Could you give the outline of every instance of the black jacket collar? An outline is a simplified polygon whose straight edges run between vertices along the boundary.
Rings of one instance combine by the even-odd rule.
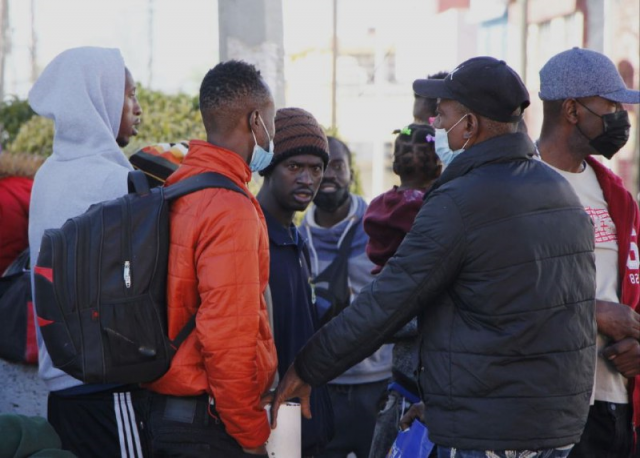
[[[473,146],[456,157],[444,171],[432,188],[431,191],[454,179],[464,175],[468,173],[475,168],[490,163],[506,162],[531,159],[535,152],[535,147],[533,143],[525,133],[519,133],[507,134],[491,138],[479,144]]]

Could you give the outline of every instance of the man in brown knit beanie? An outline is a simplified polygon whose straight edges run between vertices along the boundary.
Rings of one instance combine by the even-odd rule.
[[[276,131],[274,139],[274,156],[269,166],[259,172],[261,176],[268,177],[277,165],[286,159],[297,155],[308,154],[319,157],[323,162],[323,171],[329,161],[328,143],[325,133],[312,114],[300,108],[284,108],[277,111],[275,121]]]
[[[273,329],[278,357],[278,371],[282,377],[298,352],[319,327],[310,280],[309,254],[307,244],[292,222],[296,211],[304,211],[316,195],[329,159],[328,142],[322,128],[311,114],[299,108],[285,108],[277,111],[275,119],[274,156],[270,165],[259,173],[265,178],[257,197],[266,219],[270,243],[270,277],[269,282],[273,303]],[[325,387],[320,387],[310,399],[314,414],[312,420],[302,418],[302,457],[310,457],[320,453],[333,436],[334,428],[330,397]]]

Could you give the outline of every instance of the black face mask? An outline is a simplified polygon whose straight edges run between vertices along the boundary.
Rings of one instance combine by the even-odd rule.
[[[313,201],[316,206],[325,212],[332,213],[342,206],[350,196],[349,186],[337,189],[337,191],[333,193],[325,193],[321,191],[318,191]]]
[[[589,139],[590,146],[599,154],[610,160],[627,142],[630,134],[630,124],[627,110],[623,110],[606,114],[601,116],[591,110],[583,104],[576,100],[581,105],[591,113],[601,118],[603,122],[603,133],[592,139],[588,138],[576,124],[576,126],[582,135]]]

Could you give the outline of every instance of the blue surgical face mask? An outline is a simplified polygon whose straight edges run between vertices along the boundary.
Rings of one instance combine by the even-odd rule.
[[[469,114],[465,114],[462,118],[452,126],[449,130],[436,128],[435,131],[435,151],[444,167],[448,166],[456,156],[463,152],[465,147],[470,139],[467,140],[461,149],[452,151],[449,145],[448,137],[448,133],[460,123]]]
[[[252,134],[254,138],[255,145],[253,151],[251,160],[249,165],[251,172],[258,172],[268,167],[271,162],[274,155],[274,144],[273,139],[271,139],[264,123],[261,117],[259,117],[265,131],[269,140],[269,151],[267,151],[262,147],[258,143],[255,134],[252,129]]]

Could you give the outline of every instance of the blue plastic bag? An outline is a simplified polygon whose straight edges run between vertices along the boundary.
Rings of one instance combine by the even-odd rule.
[[[393,445],[387,454],[387,458],[427,458],[435,446],[428,438],[428,431],[425,425],[418,420],[414,420],[410,428],[399,432],[397,437]]]

